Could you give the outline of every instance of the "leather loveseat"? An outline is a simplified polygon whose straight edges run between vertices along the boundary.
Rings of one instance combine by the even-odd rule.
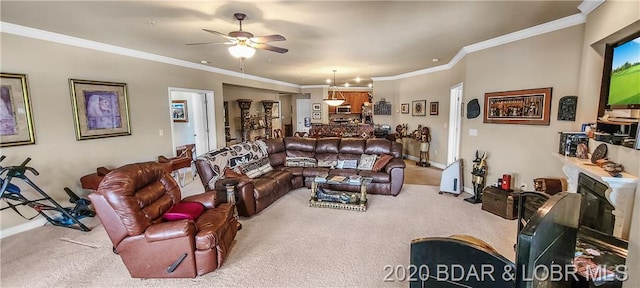
[[[152,162],[125,165],[109,172],[100,183],[97,191],[89,196],[106,231],[113,244],[113,251],[121,257],[131,276],[137,278],[176,278],[193,277],[213,271],[221,266],[229,253],[237,231],[237,220],[233,214],[233,205],[221,202],[213,191],[182,198],[180,188],[161,164]],[[171,221],[163,221],[163,215],[173,207],[182,202],[196,202],[204,205],[202,213],[194,219],[186,219]]]
[[[239,214],[243,216],[251,216],[261,211],[290,190],[305,186],[310,189],[312,180],[317,176],[332,175],[348,176],[355,175],[374,178],[372,182],[368,187],[367,193],[371,194],[396,195],[401,191],[404,180],[404,172],[405,164],[402,158],[402,144],[384,139],[338,138],[310,138],[288,137],[283,139],[279,138],[255,141],[261,141],[273,170],[253,180],[245,175],[233,177],[240,181],[237,187],[238,191],[237,204]],[[352,169],[332,169],[328,167],[285,167],[287,157],[305,157],[328,161],[339,160],[359,160],[362,154],[389,155],[393,157],[380,172]],[[224,187],[220,184],[220,180],[212,181],[216,175],[220,175],[225,168],[217,165],[213,169],[209,160],[205,157],[199,157],[196,163],[197,171],[206,190],[218,190],[223,195]],[[347,191],[359,191],[358,186],[344,185],[335,185],[337,189]]]

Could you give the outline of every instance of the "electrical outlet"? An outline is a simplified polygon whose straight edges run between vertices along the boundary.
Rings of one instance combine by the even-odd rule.
[[[520,186],[520,190],[526,191],[527,189],[527,184],[525,183],[521,183]]]
[[[438,154],[438,150],[436,148],[434,151],[435,156],[436,155]]]

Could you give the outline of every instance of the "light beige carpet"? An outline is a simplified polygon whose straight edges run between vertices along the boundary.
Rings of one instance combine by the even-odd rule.
[[[410,243],[412,239],[431,236],[448,236],[454,234],[469,234],[484,240],[493,246],[507,258],[514,259],[513,245],[516,237],[516,221],[510,221],[481,210],[481,206],[464,202],[462,197],[438,194],[438,187],[415,185],[406,185],[398,197],[371,195],[369,211],[360,212],[308,207],[309,189],[304,188],[291,191],[259,214],[249,218],[242,218],[243,228],[238,234],[233,248],[225,264],[214,272],[192,279],[131,279],[119,256],[111,253],[111,244],[102,226],[98,225],[90,232],[82,232],[58,227],[46,226],[5,238],[1,242],[0,286],[5,287],[408,287],[406,282],[383,282],[383,278],[389,271],[385,265],[406,267],[409,263]],[[64,241],[59,239],[67,239],[75,242]]]

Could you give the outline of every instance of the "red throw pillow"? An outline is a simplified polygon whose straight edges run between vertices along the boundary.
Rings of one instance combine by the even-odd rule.
[[[375,162],[372,169],[373,172],[380,172],[393,158],[393,156],[392,155],[384,154],[379,157],[378,158]]]
[[[198,218],[203,212],[205,208],[201,203],[195,202],[181,202],[177,203],[166,212],[162,216],[163,219],[169,221],[173,221],[185,219],[194,220]]]

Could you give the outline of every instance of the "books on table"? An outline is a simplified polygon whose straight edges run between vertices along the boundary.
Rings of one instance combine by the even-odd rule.
[[[329,180],[328,178],[328,182],[337,183],[342,183],[348,178],[344,176],[339,176],[335,175],[337,176],[332,176]]]

